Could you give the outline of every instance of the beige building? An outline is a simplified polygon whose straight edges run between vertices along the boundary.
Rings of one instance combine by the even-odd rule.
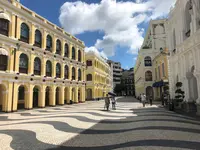
[[[96,52],[90,51],[86,53],[86,66],[87,64],[86,77],[87,82],[86,85],[86,99],[89,100],[100,99],[104,97],[105,97],[108,92],[112,91],[112,75],[111,71],[112,71],[109,65],[104,58],[103,58],[98,54]]]
[[[5,112],[17,111],[20,108],[31,109],[34,107],[40,107],[60,105],[72,102],[76,103],[85,101],[85,63],[84,43],[57,26],[25,7],[15,0],[0,0],[0,98],[1,110]]]
[[[162,20],[151,20],[149,24],[148,30],[147,30],[145,38],[140,50],[139,51],[135,67],[134,66],[135,84],[136,96],[137,98],[140,94],[144,93],[148,96],[150,96],[150,95],[154,97],[154,92],[153,85],[156,81],[155,77],[154,76],[158,73],[154,74],[155,67],[153,62],[155,59],[155,65],[156,63],[157,56],[160,55],[162,51],[166,49],[166,20],[164,19]]]

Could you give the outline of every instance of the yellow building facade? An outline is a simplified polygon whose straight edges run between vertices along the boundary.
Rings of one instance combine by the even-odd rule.
[[[153,83],[154,95],[154,99],[156,100],[160,100],[163,92],[165,92],[165,88],[164,87],[168,85],[169,81],[168,80],[168,56],[165,54],[168,54],[168,50],[166,49],[158,55],[153,59],[153,66],[154,70],[153,75],[154,85]]]
[[[92,100],[104,98],[108,92],[112,91],[112,79],[111,75],[112,75],[110,66],[108,64],[103,58],[94,52],[92,51],[90,51],[86,53],[86,67],[87,65],[86,74],[86,99],[88,100]]]
[[[16,111],[20,108],[31,109],[35,107],[40,107],[61,105],[72,102],[76,103],[85,101],[85,70],[86,68],[85,63],[84,43],[57,26],[25,7],[15,0],[6,1],[2,0],[0,2],[0,101],[1,111],[8,112]]]

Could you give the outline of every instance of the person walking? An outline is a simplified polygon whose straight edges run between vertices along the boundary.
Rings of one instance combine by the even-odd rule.
[[[107,112],[109,109],[110,102],[110,98],[108,97],[108,93],[105,98],[105,105],[104,109],[106,107]]]
[[[112,109],[115,110],[116,110],[116,101],[114,95],[111,100],[112,100]]]
[[[141,96],[141,100],[143,104],[143,107],[145,107],[146,97],[147,96],[143,93]]]

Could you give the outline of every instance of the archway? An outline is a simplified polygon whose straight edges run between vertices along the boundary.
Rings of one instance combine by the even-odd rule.
[[[87,89],[87,94],[86,92],[87,100],[91,100],[92,98],[92,89]]]
[[[56,105],[59,105],[60,92],[60,88],[58,86],[56,89]]]
[[[69,100],[68,98],[69,92],[68,94],[69,91],[67,87],[65,87],[64,94],[64,104],[67,104]]]
[[[78,91],[78,101],[79,103],[82,102],[82,95],[81,88],[79,88]]]
[[[39,96],[40,88],[37,86],[36,85],[33,89],[33,108],[38,107],[39,100]]]
[[[0,110],[1,112],[3,108],[5,104],[4,104],[6,96],[5,94],[6,92],[6,87],[2,84],[0,84]]]
[[[153,98],[153,88],[150,86],[146,88],[146,97],[152,96]]]
[[[24,109],[25,108],[25,104],[27,100],[27,97],[25,92],[28,91],[26,87],[26,86],[21,85],[20,87],[19,85],[18,92],[18,104],[17,109]]]
[[[50,93],[51,89],[48,85],[46,88],[46,89],[45,93],[46,91],[45,96],[45,106],[49,106],[50,104]]]
[[[75,88],[72,88],[72,97],[71,98],[73,99],[71,99],[74,103],[75,101]]]

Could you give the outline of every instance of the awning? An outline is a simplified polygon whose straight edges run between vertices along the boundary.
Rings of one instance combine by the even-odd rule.
[[[151,86],[156,87],[160,87],[164,86],[164,82],[163,81],[159,81],[152,84],[154,85]]]
[[[7,13],[1,12],[0,13],[0,18],[3,19],[10,21],[12,20],[10,19],[9,15],[5,14]]]
[[[8,51],[5,49],[0,47],[0,55],[3,55],[8,56]]]

